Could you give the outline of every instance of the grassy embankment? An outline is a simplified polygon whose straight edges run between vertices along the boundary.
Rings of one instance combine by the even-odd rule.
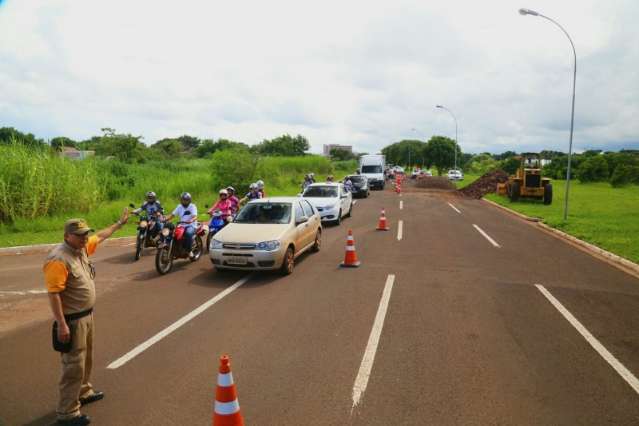
[[[140,204],[147,190],[154,190],[167,210],[172,210],[178,202],[179,193],[190,191],[201,214],[201,220],[207,220],[204,204],[213,204],[219,188],[232,185],[243,195],[247,190],[247,182],[261,179],[265,181],[268,195],[294,195],[298,193],[304,174],[312,170],[320,180],[332,172],[338,180],[356,168],[356,162],[343,162],[331,163],[328,159],[317,156],[295,157],[261,157],[240,180],[232,173],[222,176],[219,168],[215,168],[215,159],[183,159],[132,165],[119,162],[96,159],[81,161],[68,160],[20,148],[22,147],[0,147],[0,247],[56,242],[61,241],[63,221],[71,217],[84,217],[94,229],[101,229],[115,222],[121,212],[129,203]],[[133,220],[114,236],[135,235],[135,225]]]
[[[544,223],[635,262],[639,262],[639,186],[633,185],[621,188],[612,188],[609,183],[581,183],[577,181],[571,182],[570,191],[568,220],[564,223],[563,218],[565,187],[565,181],[553,180],[553,205],[546,206],[539,202],[531,201],[520,201],[512,204],[506,197],[489,194],[486,198],[526,215],[542,219]]]

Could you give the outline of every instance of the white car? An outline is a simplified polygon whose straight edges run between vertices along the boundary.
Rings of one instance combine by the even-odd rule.
[[[352,209],[352,194],[345,189],[342,183],[315,183],[308,186],[300,196],[311,203],[319,212],[322,222],[330,222],[339,225],[343,217],[350,217]]]
[[[464,177],[463,173],[459,170],[452,169],[448,171],[448,179],[451,180],[462,180],[465,178]]]

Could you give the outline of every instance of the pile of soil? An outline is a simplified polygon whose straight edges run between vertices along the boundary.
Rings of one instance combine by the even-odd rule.
[[[446,177],[438,176],[420,176],[416,182],[416,187],[421,188],[452,190],[456,189],[455,185]]]
[[[483,175],[478,179],[469,185],[463,188],[458,191],[461,195],[472,198],[479,199],[489,193],[496,192],[497,184],[506,182],[508,179],[508,174],[502,170],[494,170]]]

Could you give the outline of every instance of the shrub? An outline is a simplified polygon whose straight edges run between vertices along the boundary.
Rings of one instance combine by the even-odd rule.
[[[631,183],[639,184],[639,166],[630,165],[626,164],[621,164],[616,167],[611,178],[610,182],[613,187],[621,187]]]
[[[589,157],[580,164],[577,173],[578,178],[582,182],[589,182],[604,181],[609,178],[609,170],[607,161],[599,155]]]

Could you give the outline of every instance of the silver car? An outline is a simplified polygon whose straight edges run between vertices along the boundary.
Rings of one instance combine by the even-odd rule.
[[[226,226],[213,237],[209,249],[209,256],[216,270],[274,270],[279,269],[285,275],[292,274],[296,257],[309,250],[320,251],[322,230],[320,217],[316,209],[306,200],[296,197],[275,197],[253,200],[241,209],[234,221]]]

